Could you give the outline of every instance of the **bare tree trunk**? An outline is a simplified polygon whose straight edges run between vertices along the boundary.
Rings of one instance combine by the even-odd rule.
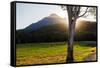
[[[69,23],[68,21],[69,25],[69,29],[68,34],[68,46],[67,50],[68,48],[67,53],[67,58],[66,62],[70,62],[68,63],[73,62],[73,36],[74,38],[73,33],[73,29],[74,23],[72,19],[73,16],[72,11],[72,6],[67,6],[68,18]]]
[[[75,28],[77,18],[78,18],[85,15],[88,9],[88,7],[86,10],[83,14],[79,16],[80,10],[80,6],[75,7],[77,6],[66,6],[67,11],[68,15],[68,20],[69,20],[68,24],[69,22],[69,26],[68,39],[68,45],[67,58],[66,62],[70,62],[68,63],[74,62],[74,59],[73,56],[74,58],[73,54],[73,50],[74,42]]]
[[[67,54],[68,52],[67,57],[67,62],[72,63],[70,62],[74,62],[73,53],[73,48],[74,40],[75,28],[76,20],[69,20],[69,26],[68,39],[68,49]]]

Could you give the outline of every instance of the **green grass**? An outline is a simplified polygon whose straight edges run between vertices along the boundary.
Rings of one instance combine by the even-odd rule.
[[[65,42],[59,42],[55,43],[33,43],[21,44],[17,44],[16,47],[16,55],[17,53],[16,58],[16,64],[19,65],[34,64],[42,64],[57,63],[64,63],[66,62],[67,48],[67,43]],[[85,46],[80,45],[82,44],[75,43],[74,48],[74,60],[75,62],[80,61],[84,61],[83,59],[88,55],[91,53],[92,53],[93,49],[95,52],[96,48],[97,47]]]

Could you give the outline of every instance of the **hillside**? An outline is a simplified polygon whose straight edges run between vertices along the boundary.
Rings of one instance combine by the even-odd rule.
[[[19,43],[24,43],[39,42],[58,42],[67,41],[68,39],[68,29],[67,25],[68,27],[66,20],[62,18],[61,18],[55,14],[51,14],[50,16],[46,17],[35,23],[33,23],[28,26],[24,29],[18,30],[16,32],[16,42]],[[75,39],[76,41],[80,40],[80,41],[84,40],[82,41],[94,41],[98,38],[96,38],[96,32],[97,24],[96,22],[84,21],[85,20],[78,22],[81,24],[78,28],[77,30],[76,28]]]

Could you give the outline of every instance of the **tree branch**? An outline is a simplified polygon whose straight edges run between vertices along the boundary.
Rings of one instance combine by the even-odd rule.
[[[61,6],[62,10],[67,10],[67,8],[63,5]]]
[[[86,10],[86,11],[81,15],[77,17],[81,17],[84,16],[87,12],[88,8],[88,6]]]

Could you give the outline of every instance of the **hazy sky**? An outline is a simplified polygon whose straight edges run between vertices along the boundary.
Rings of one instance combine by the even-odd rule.
[[[36,5],[38,4],[33,4],[21,3],[17,3],[16,6],[16,29],[22,29],[33,23],[35,23],[43,18],[48,16],[53,13],[55,13],[61,17],[68,19],[67,18],[67,11],[64,11],[61,9],[62,8],[56,5],[44,5],[40,4]],[[94,21],[93,16],[90,15],[90,17],[89,15],[87,19],[92,20]]]
[[[33,23],[35,23],[45,17],[51,15],[49,14],[55,13],[59,15],[60,16],[65,17],[67,13],[65,12],[67,11],[63,11],[59,6],[53,5],[44,5],[38,4],[40,5],[34,4],[28,4],[24,3],[26,4],[22,3],[17,3],[17,7],[16,5],[17,9],[17,15],[16,13],[17,17],[16,29],[20,29],[24,28],[29,25]]]

